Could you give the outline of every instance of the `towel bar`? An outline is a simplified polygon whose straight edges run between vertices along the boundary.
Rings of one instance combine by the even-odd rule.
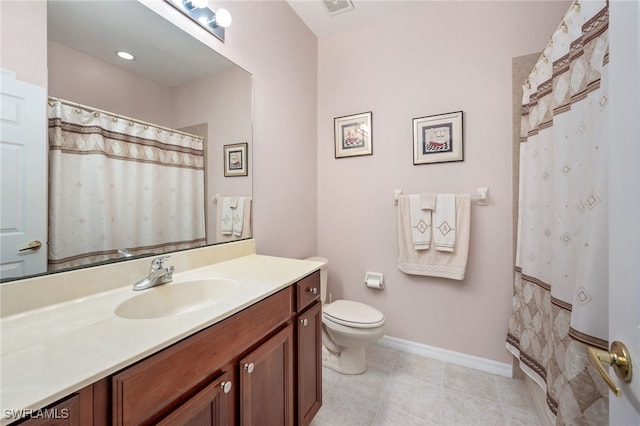
[[[489,190],[488,187],[477,187],[477,194],[471,194],[471,200],[476,202],[477,206],[489,206],[489,198],[488,194]],[[394,189],[394,205],[398,205],[398,197],[404,192],[400,189]]]

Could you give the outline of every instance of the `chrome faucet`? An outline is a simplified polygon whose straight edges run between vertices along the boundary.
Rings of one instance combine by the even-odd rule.
[[[175,269],[175,266],[165,266],[165,262],[171,257],[167,255],[153,259],[150,266],[148,277],[145,278],[137,282],[133,285],[133,290],[144,290],[159,285],[168,283],[172,281],[172,275]]]

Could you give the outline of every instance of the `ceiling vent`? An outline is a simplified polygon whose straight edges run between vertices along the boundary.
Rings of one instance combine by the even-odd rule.
[[[353,4],[351,0],[323,0],[324,3],[331,16],[341,13],[354,9]]]

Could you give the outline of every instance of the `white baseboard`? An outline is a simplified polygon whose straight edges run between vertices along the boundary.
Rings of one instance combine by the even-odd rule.
[[[511,378],[513,373],[511,364],[503,363],[483,358],[431,346],[385,335],[377,343],[384,346],[400,350],[406,352],[412,353],[452,363],[458,365],[471,368],[485,372]]]

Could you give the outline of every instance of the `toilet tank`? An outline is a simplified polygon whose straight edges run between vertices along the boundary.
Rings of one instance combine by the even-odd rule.
[[[304,260],[319,262],[323,264],[320,268],[321,300],[323,304],[326,300],[327,289],[328,267],[328,259],[321,257],[311,257]]]

